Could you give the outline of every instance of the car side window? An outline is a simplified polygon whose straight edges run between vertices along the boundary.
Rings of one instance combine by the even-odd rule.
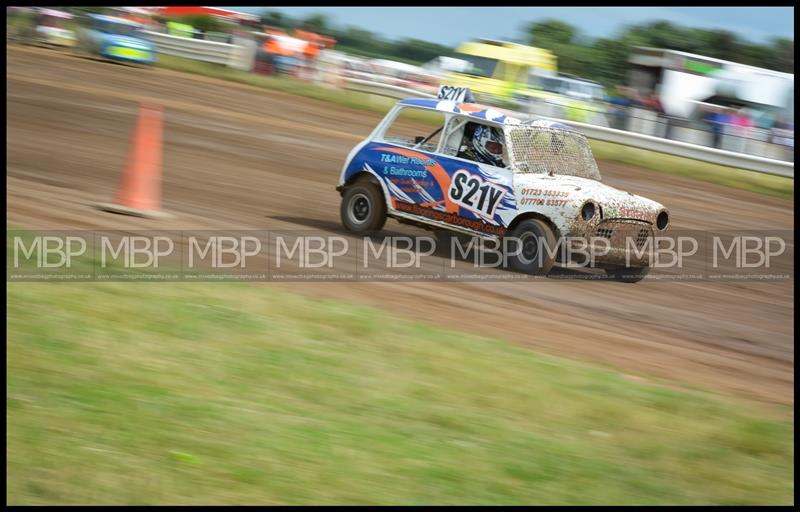
[[[463,136],[464,128],[468,121],[467,119],[457,116],[453,116],[449,121],[444,132],[444,140],[441,149],[441,153],[448,156],[455,156],[458,154]]]
[[[383,140],[395,144],[410,148],[431,152],[436,152],[443,131],[446,119],[442,112],[406,107],[399,111],[388,127],[383,131]]]
[[[480,163],[487,164],[502,168],[507,167],[509,161],[505,137],[502,129],[487,124],[475,122],[470,120],[465,123],[459,131],[460,135],[459,145],[455,156]],[[477,140],[475,135],[477,130],[482,127],[485,128],[491,128],[496,138]],[[476,145],[480,145],[479,149]]]

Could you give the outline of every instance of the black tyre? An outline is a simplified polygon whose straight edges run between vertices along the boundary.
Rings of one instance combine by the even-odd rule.
[[[78,42],[71,48],[70,52],[75,56],[83,58],[90,58],[91,55],[86,45],[81,42]]]
[[[540,219],[529,219],[521,222],[512,232],[510,237],[517,242],[510,244],[507,249],[511,251],[510,263],[513,269],[533,275],[547,275],[553,266],[555,258],[556,237],[549,225]]]
[[[380,231],[384,226],[386,219],[386,205],[382,190],[371,179],[361,178],[352,185],[347,187],[343,195],[340,211],[342,223],[351,232],[367,235]]]
[[[635,283],[640,281],[646,277],[650,270],[650,267],[614,267],[612,268],[606,268],[605,271],[609,278],[616,281],[628,283]]]

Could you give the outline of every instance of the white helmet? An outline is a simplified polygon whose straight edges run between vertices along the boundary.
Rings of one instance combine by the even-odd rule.
[[[503,138],[499,131],[493,127],[483,125],[479,125],[475,130],[473,134],[472,141],[473,147],[479,159],[488,164],[498,166],[503,166]]]

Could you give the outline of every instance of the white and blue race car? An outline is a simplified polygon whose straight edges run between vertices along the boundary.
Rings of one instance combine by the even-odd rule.
[[[78,49],[96,56],[115,61],[138,64],[153,64],[156,60],[156,49],[153,43],[144,37],[142,33],[143,26],[133,21],[118,17],[92,14],[88,16],[89,26],[79,31],[78,40]]]
[[[337,188],[342,197],[340,216],[346,229],[365,236],[381,230],[387,217],[429,229],[496,239],[515,238],[522,248],[511,262],[516,269],[535,275],[546,274],[556,262],[561,263],[558,251],[542,250],[543,244],[550,248],[563,239],[584,239],[596,246],[599,238],[605,248],[596,261],[611,276],[627,281],[639,281],[649,270],[648,258],[638,251],[669,224],[669,212],[658,202],[604,185],[586,137],[564,124],[464,101],[469,91],[442,85],[437,99],[406,99],[398,102],[365,140],[352,149],[342,169]],[[430,128],[420,130],[422,120],[430,123]]]

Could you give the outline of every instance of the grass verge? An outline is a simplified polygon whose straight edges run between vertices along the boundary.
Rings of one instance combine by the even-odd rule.
[[[631,147],[602,141],[591,140],[592,148],[597,159],[616,161],[674,175],[684,176],[703,181],[793,200],[793,179],[759,173]],[[358,92],[333,89],[285,77],[274,77],[243,72],[222,66],[161,54],[158,65],[164,68],[228,80],[285,92],[333,103],[351,108],[366,110],[384,115],[397,100]]]
[[[7,287],[7,502],[12,504],[77,503],[152,504],[315,504],[509,504],[793,503],[793,433],[789,413],[771,414],[700,392],[668,389],[628,379],[617,373],[535,353],[506,342],[475,337],[397,319],[379,311],[332,301],[307,299],[272,287],[234,283],[196,284],[166,283],[10,283]]]

